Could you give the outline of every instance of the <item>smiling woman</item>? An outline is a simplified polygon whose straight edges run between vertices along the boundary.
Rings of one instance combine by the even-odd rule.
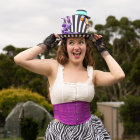
[[[85,10],[77,10],[75,15],[69,16],[63,19],[62,30],[62,34],[52,34],[46,38],[44,42],[32,48],[26,50],[20,53],[14,57],[14,61],[21,66],[33,72],[44,75],[48,78],[49,83],[50,87],[49,89],[51,102],[53,104],[54,118],[50,123],[47,128],[45,136],[45,140],[71,140],[77,139],[102,140],[100,139],[110,140],[110,137],[104,126],[99,118],[92,114],[90,114],[90,103],[94,97],[94,86],[107,86],[117,82],[123,79],[125,75],[123,71],[119,65],[109,53],[107,50],[104,39],[101,35],[93,34],[88,33],[88,19],[90,18]],[[106,62],[109,68],[109,72],[104,72],[99,70],[95,70],[93,57],[93,47],[96,47],[97,51],[99,52]],[[43,59],[45,60],[34,59],[37,55],[57,46],[60,40],[60,44],[57,51],[56,59]],[[93,42],[93,37],[97,41]]]
[[[88,64],[89,65],[93,66],[94,69],[95,67],[95,63],[93,57],[93,44],[91,40],[83,38],[65,38],[63,39],[62,40],[61,46],[59,46],[57,53],[56,58],[59,63],[63,65],[68,63],[68,60],[70,60],[69,57],[70,54],[68,54],[69,52],[69,50],[74,49],[72,53],[73,56],[75,52],[76,55],[76,53],[81,55],[81,50],[82,52],[81,48],[78,47],[78,48],[73,48],[75,45],[73,44],[76,43],[80,44],[80,46],[81,46],[85,45],[85,49],[87,50],[83,50],[86,52],[84,52],[83,61],[80,62],[82,62],[84,67],[86,68]],[[81,57],[77,56],[78,57],[77,59]],[[80,42],[77,42],[78,41]]]
[[[85,38],[78,38],[72,39],[74,38],[68,38],[67,43],[67,49],[69,60],[72,60],[74,58],[73,62],[74,61],[79,60],[82,64],[83,62],[83,60],[85,56],[86,48]]]

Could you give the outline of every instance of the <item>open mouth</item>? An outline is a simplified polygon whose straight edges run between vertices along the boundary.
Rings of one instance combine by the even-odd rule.
[[[81,52],[76,53],[78,52],[72,54],[75,56],[77,56],[81,55]]]
[[[80,58],[81,52],[73,52],[74,57],[76,58]]]

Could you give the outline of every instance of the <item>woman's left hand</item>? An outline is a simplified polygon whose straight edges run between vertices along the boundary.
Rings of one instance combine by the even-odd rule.
[[[93,40],[93,43],[97,50],[100,54],[104,51],[108,51],[106,47],[106,44],[103,37],[101,36],[103,35],[100,35],[94,34],[93,38],[97,41],[94,42]]]
[[[94,34],[93,37],[96,41],[97,40],[101,38],[102,36],[103,35]]]

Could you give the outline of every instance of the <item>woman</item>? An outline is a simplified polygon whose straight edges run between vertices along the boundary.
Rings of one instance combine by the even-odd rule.
[[[94,86],[106,86],[111,85],[118,82],[123,79],[125,75],[123,71],[119,65],[109,53],[106,48],[105,43],[101,35],[93,34],[95,35],[87,33],[88,27],[88,18],[86,10],[77,10],[75,15],[71,17],[64,18],[64,22],[62,26],[62,34],[52,34],[46,38],[44,42],[32,48],[26,50],[20,53],[14,57],[14,61],[21,66],[35,73],[45,75],[48,79],[50,85],[49,92],[50,90],[51,103],[53,104],[54,118],[50,123],[47,128],[45,136],[45,140],[91,140],[110,139],[110,137],[99,118],[94,115],[90,115],[90,108],[89,104],[92,100],[94,96]],[[105,72],[93,69],[94,63],[92,57],[92,53],[93,43],[97,50],[107,63],[110,72]],[[37,59],[34,59],[37,55],[46,51],[47,51],[58,44],[57,38],[61,39],[61,43],[57,52],[56,60],[52,59],[45,59],[41,60]],[[93,42],[93,38],[97,41]]]

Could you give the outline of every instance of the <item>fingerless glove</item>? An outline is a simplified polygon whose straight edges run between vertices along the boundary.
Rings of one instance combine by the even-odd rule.
[[[59,42],[59,40],[57,40],[54,34],[52,34],[48,36],[43,42],[44,43],[40,43],[36,46],[42,45],[40,44],[44,44],[46,47],[46,51],[50,50],[52,48],[57,46]]]
[[[103,37],[99,38],[98,40],[95,40],[97,41],[92,44],[96,47],[97,50],[100,54],[104,51],[108,51],[107,47],[106,49],[106,44]]]

